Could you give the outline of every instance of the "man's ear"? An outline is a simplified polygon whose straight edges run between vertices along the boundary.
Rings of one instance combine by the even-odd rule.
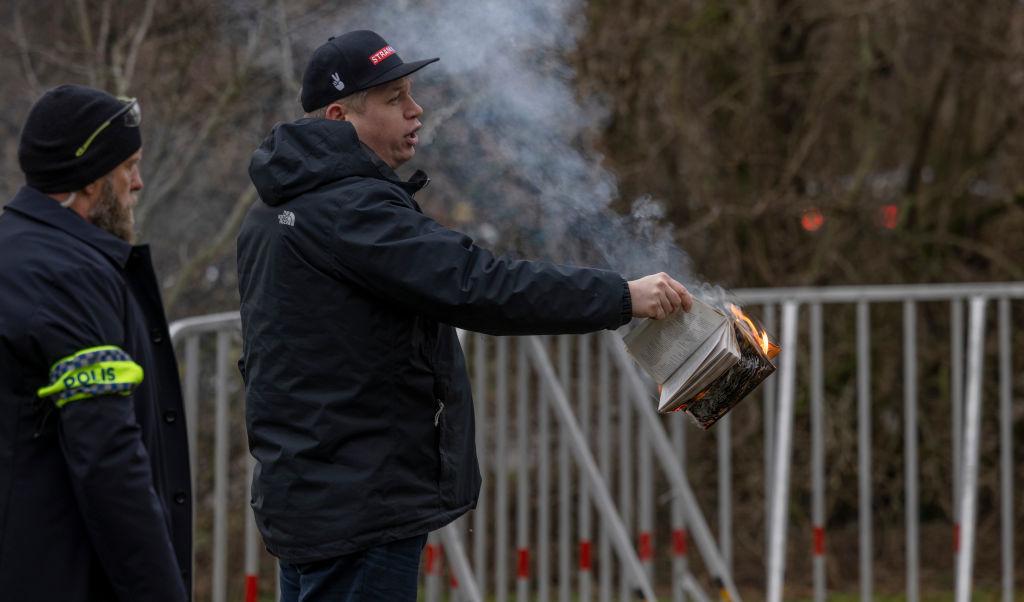
[[[101,190],[103,182],[102,177],[59,200],[64,207],[68,207],[84,219],[89,219],[88,215],[92,208],[95,204]]]
[[[342,121],[347,120],[346,108],[341,103],[332,103],[327,106],[325,115],[326,119]]]
[[[100,190],[104,179],[102,177],[86,185],[79,191],[78,196],[81,198],[88,198],[90,199],[98,196]]]

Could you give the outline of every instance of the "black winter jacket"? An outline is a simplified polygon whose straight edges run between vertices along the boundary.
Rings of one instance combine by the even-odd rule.
[[[25,186],[0,216],[0,599],[23,601],[179,601],[189,599],[191,560],[191,521],[189,459],[177,367],[147,246],[133,246],[92,225],[42,193]]]
[[[405,183],[359,140],[348,122],[308,119],[277,126],[253,156],[249,172],[262,200],[246,216],[237,243],[243,341],[242,370],[246,387],[246,420],[251,451],[256,460],[252,489],[252,506],[269,552],[288,562],[303,562],[332,557],[438,529],[475,506],[480,484],[474,441],[473,405],[463,355],[453,327],[495,334],[572,333],[619,327],[632,311],[625,281],[614,272],[500,258],[424,215],[411,196],[428,181],[420,171]]]

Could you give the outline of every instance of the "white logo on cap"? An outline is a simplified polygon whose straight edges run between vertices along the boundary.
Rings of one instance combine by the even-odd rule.
[[[345,84],[341,80],[337,72],[332,74],[332,83],[335,88],[339,91],[341,91],[345,88]]]

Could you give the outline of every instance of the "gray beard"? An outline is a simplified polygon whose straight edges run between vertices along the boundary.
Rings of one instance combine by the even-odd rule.
[[[122,205],[119,201],[109,178],[105,178],[102,184],[98,201],[89,212],[89,221],[94,225],[122,239],[131,244],[135,243],[134,222],[131,208]]]

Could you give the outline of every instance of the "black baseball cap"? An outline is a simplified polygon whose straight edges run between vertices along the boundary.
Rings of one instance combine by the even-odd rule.
[[[332,37],[315,51],[304,72],[300,99],[303,110],[308,113],[354,93],[402,78],[440,59],[434,58],[405,63],[390,44],[372,30],[359,30]]]

